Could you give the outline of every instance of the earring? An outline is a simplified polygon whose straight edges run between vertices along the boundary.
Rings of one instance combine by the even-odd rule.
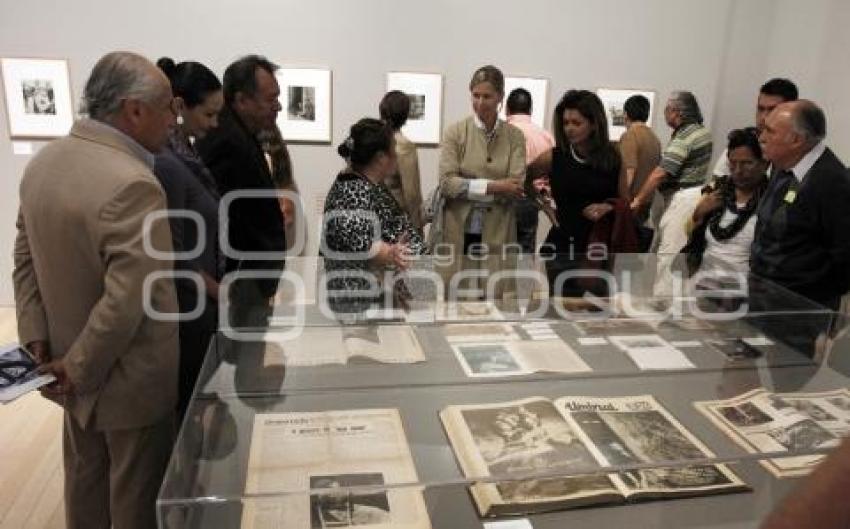
[[[184,119],[182,115],[183,114],[178,114],[176,118],[176,124],[179,125],[183,125],[185,120]]]

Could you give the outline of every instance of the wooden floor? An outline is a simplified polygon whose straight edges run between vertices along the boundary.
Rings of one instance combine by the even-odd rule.
[[[0,529],[64,529],[63,480],[61,449],[62,409],[43,398],[37,392],[33,392],[10,404],[0,406]],[[17,341],[14,309],[0,307],[0,344]]]

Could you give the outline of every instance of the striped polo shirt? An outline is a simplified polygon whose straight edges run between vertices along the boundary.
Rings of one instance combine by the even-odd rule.
[[[705,184],[712,152],[712,137],[710,131],[698,122],[680,126],[674,133],[671,140],[665,148],[662,154],[660,166],[668,174],[668,178],[661,185],[661,190],[696,186]]]

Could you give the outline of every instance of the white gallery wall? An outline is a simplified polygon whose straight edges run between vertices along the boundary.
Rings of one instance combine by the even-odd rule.
[[[245,53],[261,53],[282,65],[327,68],[333,70],[333,144],[291,145],[296,178],[310,216],[343,163],[335,151],[351,124],[364,115],[376,115],[388,71],[438,72],[444,75],[443,126],[471,113],[467,85],[473,69],[486,63],[496,64],[508,75],[549,78],[548,115],[560,95],[568,88],[653,88],[659,111],[671,89],[688,89],[696,93],[718,145],[730,128],[752,124],[757,87],[771,75],[789,76],[799,82],[802,94],[823,104],[830,122],[830,142],[845,160],[850,160],[850,110],[845,103],[850,75],[846,53],[850,46],[850,2],[839,0],[641,0],[526,0],[519,2],[484,0],[313,0],[309,2],[285,0],[150,0],[134,4],[104,0],[43,0],[36,11],[28,3],[0,0],[0,57],[56,57],[69,59],[73,94],[78,98],[91,67],[102,54],[119,48],[139,52],[154,60],[162,55],[204,62],[220,75],[229,62]],[[13,303],[11,274],[18,184],[29,155],[14,155],[5,125],[5,108],[0,108],[0,189],[4,202],[0,212],[0,304]],[[419,149],[424,192],[435,186],[439,148]],[[658,111],[652,126],[664,142],[670,133]],[[314,254],[318,236],[312,223],[307,254]]]

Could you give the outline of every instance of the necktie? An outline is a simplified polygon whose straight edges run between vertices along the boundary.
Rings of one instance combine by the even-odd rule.
[[[788,170],[782,170],[775,173],[770,182],[764,200],[765,213],[772,215],[782,204],[787,194],[789,189],[795,178],[794,174]]]

